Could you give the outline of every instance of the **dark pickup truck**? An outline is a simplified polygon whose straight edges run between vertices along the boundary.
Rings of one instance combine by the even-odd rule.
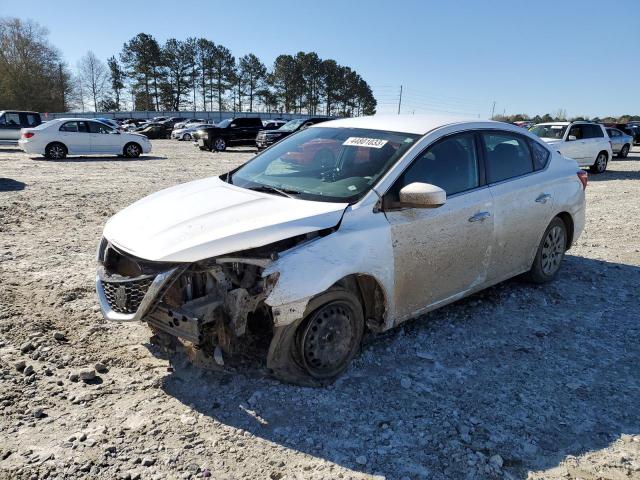
[[[255,144],[259,151],[286,137],[300,130],[302,130],[314,124],[323,122],[332,119],[328,117],[313,117],[311,118],[291,120],[279,128],[274,130],[261,130],[255,138]]]
[[[261,118],[255,117],[243,117],[223,120],[216,125],[208,126],[197,130],[194,134],[195,141],[201,150],[210,150],[223,151],[230,146],[234,146],[255,145],[255,139],[259,131],[264,128]]]

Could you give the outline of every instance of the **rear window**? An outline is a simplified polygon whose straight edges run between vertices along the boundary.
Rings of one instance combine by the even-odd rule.
[[[547,165],[550,157],[550,151],[542,145],[536,141],[531,140],[529,143],[530,145],[533,160],[534,168],[536,171],[544,169]]]
[[[20,117],[18,113],[6,112],[4,116],[0,118],[0,125],[5,126],[9,128],[20,128],[21,124],[20,123]]]

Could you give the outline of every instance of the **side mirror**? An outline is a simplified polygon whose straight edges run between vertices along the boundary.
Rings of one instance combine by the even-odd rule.
[[[439,187],[431,184],[415,182],[405,186],[399,191],[400,207],[419,208],[437,208],[443,205],[446,201],[446,192]]]
[[[567,139],[569,141],[573,141],[577,140],[577,137],[574,135],[569,135]]]

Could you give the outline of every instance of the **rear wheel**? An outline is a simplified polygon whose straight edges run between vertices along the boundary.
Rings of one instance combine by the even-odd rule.
[[[618,154],[619,158],[626,158],[628,155],[630,148],[631,147],[627,144],[626,143]]]
[[[567,228],[563,220],[558,217],[554,218],[545,231],[542,240],[539,245],[536,256],[530,271],[526,274],[526,278],[535,283],[545,283],[553,280],[559,270],[562,259],[567,248]]]
[[[602,151],[598,155],[594,163],[590,168],[590,171],[597,174],[604,173],[606,170],[608,162],[608,156],[606,152]]]
[[[56,142],[47,145],[45,152],[45,157],[49,159],[60,160],[66,158],[67,154],[67,148],[63,144]]]
[[[138,144],[134,143],[129,143],[127,144],[126,144],[123,150],[126,157],[131,158],[135,158],[139,157],[142,152],[141,148]]]

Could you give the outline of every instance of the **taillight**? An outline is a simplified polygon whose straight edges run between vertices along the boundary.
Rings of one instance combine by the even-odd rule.
[[[21,136],[26,139],[31,138],[35,135],[33,132],[23,132]]]
[[[587,186],[588,182],[588,176],[587,172],[583,170],[578,170],[577,175],[583,187],[583,190],[585,190]]]

